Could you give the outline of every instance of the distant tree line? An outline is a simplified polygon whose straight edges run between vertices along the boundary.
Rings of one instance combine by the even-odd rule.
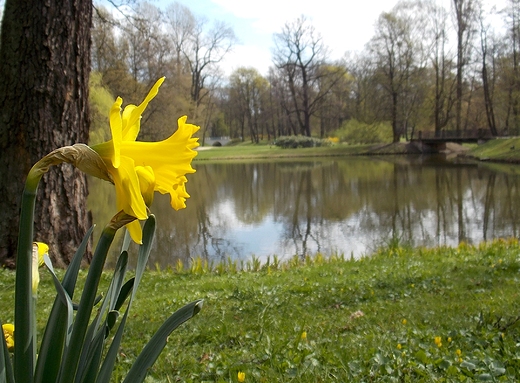
[[[149,3],[138,3],[134,12],[118,18],[101,7],[95,7],[92,55],[92,69],[101,74],[101,84],[128,101],[138,100],[156,78],[166,74],[168,81],[148,116],[147,138],[154,139],[167,134],[171,129],[162,122],[172,120],[171,116],[186,113],[200,125],[202,138],[210,136],[229,136],[235,139],[256,141],[291,135],[326,137],[353,126],[357,129],[388,129],[386,136],[395,142],[402,138],[409,139],[420,130],[441,134],[443,130],[485,129],[496,135],[520,135],[520,0],[508,0],[506,8],[486,11],[479,0],[453,0],[448,10],[431,0],[402,0],[389,12],[382,12],[375,24],[375,34],[361,52],[345,53],[343,59],[332,61],[325,41],[305,16],[287,22],[273,37],[272,65],[265,76],[253,68],[238,68],[226,79],[219,65],[237,42],[233,29],[219,21],[211,21],[196,15],[186,6],[174,2],[163,11]],[[501,20],[500,25],[492,25],[490,20]]]

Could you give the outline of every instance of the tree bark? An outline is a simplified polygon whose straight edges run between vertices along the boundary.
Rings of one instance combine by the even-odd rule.
[[[17,243],[21,194],[28,171],[35,162],[56,148],[77,143],[87,143],[89,123],[88,98],[88,85],[90,65],[90,32],[92,13],[92,0],[30,0],[26,1],[6,0],[0,44],[0,154],[0,259],[0,263],[9,267],[14,266]],[[91,217],[85,208],[88,191],[85,175],[67,164],[50,169],[41,181],[36,202],[35,227],[35,240],[45,242],[50,246],[50,256],[56,266],[63,266],[68,263],[91,223]]]

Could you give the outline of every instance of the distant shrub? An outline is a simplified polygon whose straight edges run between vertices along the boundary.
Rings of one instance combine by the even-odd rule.
[[[277,146],[283,148],[305,148],[312,147],[329,146],[333,143],[327,139],[322,139],[304,136],[299,135],[297,136],[282,136],[277,138],[274,143]]]
[[[343,123],[342,127],[334,132],[334,135],[342,142],[346,142],[350,144],[360,144],[383,143],[392,141],[392,130],[390,124],[386,122],[380,122],[369,124],[361,122],[355,119],[351,119]]]

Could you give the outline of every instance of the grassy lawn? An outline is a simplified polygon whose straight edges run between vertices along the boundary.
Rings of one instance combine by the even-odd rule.
[[[170,313],[191,301],[204,298],[203,310],[170,336],[167,346],[150,372],[147,382],[237,382],[238,371],[245,373],[245,382],[448,382],[499,381],[516,382],[520,380],[520,334],[516,321],[520,312],[518,281],[520,268],[520,246],[516,240],[503,240],[474,247],[463,244],[456,248],[414,249],[396,245],[359,260],[351,260],[338,256],[327,259],[319,255],[302,259],[294,259],[282,264],[274,260],[262,266],[253,259],[242,270],[233,263],[219,265],[211,270],[199,259],[186,270],[148,270],[142,282],[127,325],[114,382],[119,382],[145,343]],[[3,322],[13,321],[13,314],[9,302],[13,302],[14,272],[0,269],[0,294],[3,304]],[[53,289],[50,277],[41,270],[42,278],[38,294],[39,330],[49,310]],[[103,282],[105,290],[109,275],[108,271]],[[85,270],[80,276],[82,284],[86,274]]]
[[[370,145],[347,145],[339,144],[329,147],[302,148],[292,149],[283,149],[273,145],[263,144],[250,144],[247,143],[239,145],[218,147],[204,147],[199,150],[197,156],[193,161],[212,160],[225,160],[248,159],[286,158],[299,157],[341,156],[362,154],[366,152]]]
[[[362,155],[373,154],[389,155],[396,154],[406,154],[408,150],[405,142],[398,144],[362,145],[356,145],[336,144],[330,147],[303,148],[291,149],[284,149],[265,143],[258,144],[244,143],[236,145],[220,147],[202,147],[194,161],[212,160],[236,160],[272,158],[287,158],[310,157],[337,156]],[[520,138],[510,138],[492,140],[480,145],[464,145],[471,149],[465,154],[480,160],[503,162],[520,163]]]

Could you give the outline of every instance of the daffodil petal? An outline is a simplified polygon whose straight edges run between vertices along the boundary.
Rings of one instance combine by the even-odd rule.
[[[32,271],[31,269],[32,277],[32,289],[33,295],[36,295],[37,293],[38,286],[40,281],[40,277],[38,267],[39,269],[39,262],[38,247],[37,243],[33,243],[32,258]]]
[[[141,220],[147,219],[146,205],[140,191],[139,181],[135,169],[135,164],[133,159],[125,156],[121,156],[121,164],[117,171],[112,173],[116,190],[116,201],[118,210],[122,210],[129,215]]]
[[[49,248],[49,247],[46,243],[40,242],[35,242],[38,248],[38,262],[40,267],[44,265],[44,258],[43,258],[45,254],[48,254]]]
[[[176,132],[166,140],[159,142],[133,142],[123,141],[121,149],[122,153],[122,157],[127,156],[134,159],[136,165],[145,166],[152,166],[155,177],[155,190],[165,194],[170,194],[171,202],[172,207],[177,210],[185,207],[185,201],[189,196],[184,185],[187,181],[184,175],[196,172],[191,165],[191,161],[198,153],[192,149],[198,146],[198,139],[192,137],[193,133],[197,131],[200,127],[194,125],[185,123],[187,117],[183,116],[178,120],[179,126]],[[168,157],[168,161],[163,160]]]
[[[111,158],[112,165],[117,169],[120,164],[120,145],[123,139],[122,136],[122,127],[121,110],[121,106],[123,101],[121,97],[117,97],[117,98],[112,107],[110,113],[110,125],[112,138],[111,142],[113,147],[113,150]]]
[[[138,244],[142,244],[142,230],[140,222],[136,220],[126,225],[126,227],[133,241]]]
[[[138,106],[132,104],[128,104],[124,109],[122,113],[123,131],[122,129],[123,141],[135,141],[140,130],[140,124],[141,116],[139,115],[137,119],[133,117]],[[131,126],[131,121],[136,121],[132,124]]]
[[[139,126],[138,122],[149,103],[158,93],[159,88],[165,80],[164,76],[157,81],[151,89],[146,97],[140,105],[136,107],[130,109],[130,113],[125,125],[123,127],[122,134],[125,141],[135,141],[139,132]]]
[[[156,182],[154,172],[152,166],[136,166],[135,170],[138,177],[140,189],[141,193],[146,204],[146,206],[151,206],[153,200]]]
[[[194,150],[198,145],[198,139],[192,136],[200,128],[195,125],[186,123],[188,117],[184,116],[178,119],[178,128],[168,139],[158,142],[135,142],[140,129],[141,116],[151,100],[156,96],[165,78],[161,78],[155,83],[142,103],[137,106],[128,104],[121,112],[122,99],[118,97],[110,112],[110,125],[112,132],[112,140],[92,147],[106,166],[106,171],[110,174],[109,180],[114,183],[116,190],[116,198],[117,208],[137,220],[126,226],[134,242],[141,243],[142,237],[141,227],[138,220],[145,220],[148,216],[147,205],[152,203],[154,190],[170,195],[172,207],[177,210],[185,207],[185,200],[190,197],[186,190],[187,174],[196,172],[191,165],[191,161],[198,153]]]

